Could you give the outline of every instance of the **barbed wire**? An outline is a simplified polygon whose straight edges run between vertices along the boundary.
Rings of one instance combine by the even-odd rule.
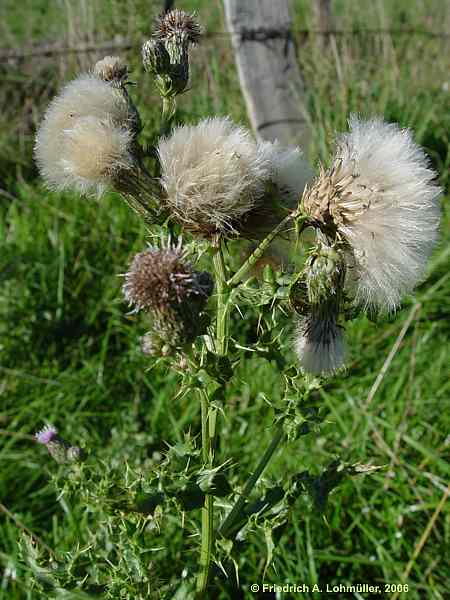
[[[291,28],[281,29],[272,29],[268,28],[258,29],[243,29],[234,32],[222,31],[208,31],[203,34],[203,39],[208,40],[220,38],[226,39],[236,35],[243,41],[256,41],[263,42],[279,38],[286,39],[295,35],[307,37],[312,36],[336,37],[351,36],[415,36],[433,39],[439,39],[446,40],[450,39],[450,33],[408,28],[387,29],[371,28],[319,30]],[[90,42],[71,46],[64,46],[58,43],[50,44],[46,43],[26,48],[8,48],[0,49],[0,62],[45,56],[73,54],[117,50],[128,50],[140,47],[141,41],[126,38],[122,40],[113,39],[109,41],[94,43]]]

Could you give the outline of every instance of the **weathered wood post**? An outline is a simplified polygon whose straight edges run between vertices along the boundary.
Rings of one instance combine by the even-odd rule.
[[[165,13],[171,11],[174,7],[174,0],[164,0],[163,3],[163,12]]]
[[[246,103],[251,123],[258,137],[269,140],[277,139],[284,144],[298,144],[307,149],[309,141],[309,128],[303,108],[305,87],[299,70],[291,28],[292,24],[289,11],[289,0],[224,0],[225,13],[228,29],[231,35],[242,90]]]

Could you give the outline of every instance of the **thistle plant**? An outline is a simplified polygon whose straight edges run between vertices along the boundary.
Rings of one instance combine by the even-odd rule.
[[[142,121],[127,89],[128,68],[119,58],[107,57],[65,87],[49,106],[36,138],[35,156],[42,175],[50,188],[99,197],[108,189],[116,190],[145,223],[150,244],[130,260],[122,286],[125,302],[147,322],[148,332],[137,341],[150,364],[161,360],[180,375],[180,394],[189,394],[198,405],[201,426],[197,436],[193,423],[182,453],[169,449],[163,468],[149,475],[154,489],[126,510],[159,514],[169,510],[193,511],[193,532],[199,527],[198,569],[195,585],[195,597],[207,598],[220,570],[231,578],[233,545],[246,528],[268,522],[278,526],[300,494],[310,493],[318,510],[323,510],[329,493],[344,477],[372,471],[375,467],[335,463],[317,477],[309,473],[293,474],[286,486],[255,499],[255,485],[276,451],[319,429],[324,417],[315,392],[324,379],[346,368],[345,323],[364,312],[392,312],[424,276],[427,262],[436,241],[440,214],[438,200],[440,192],[424,152],[415,145],[410,132],[376,118],[366,121],[351,116],[349,133],[338,135],[330,168],[320,166],[316,177],[299,148],[284,148],[277,142],[257,142],[248,130],[220,116],[172,128],[178,98],[188,88],[190,49],[199,41],[201,30],[194,17],[177,9],[160,18],[151,39],[143,44],[143,63],[162,99],[162,135],[156,146],[157,168],[152,174],[139,141]],[[229,461],[217,451],[223,416],[227,411],[227,387],[247,350],[277,361],[285,391],[281,402],[274,402],[273,438],[246,482],[233,486],[228,479]],[[245,347],[234,338],[230,323],[231,315],[249,304],[257,312],[260,338]],[[286,264],[277,269],[267,265],[258,279],[254,269],[273,241],[281,236],[291,246]],[[53,429],[44,429],[36,438],[50,449],[57,446],[64,461],[69,451]],[[251,240],[253,251],[236,267],[237,248],[242,240]],[[177,464],[170,478],[166,472]],[[290,339],[291,353],[284,340]]]

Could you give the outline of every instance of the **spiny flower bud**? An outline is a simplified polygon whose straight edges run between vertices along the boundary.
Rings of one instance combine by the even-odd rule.
[[[202,33],[201,26],[196,22],[194,14],[190,14],[180,9],[175,9],[166,13],[158,18],[156,28],[154,33],[155,37],[164,42],[176,42],[180,44],[195,44],[199,42]]]
[[[162,75],[170,70],[170,57],[163,43],[155,39],[145,41],[142,47],[142,59],[145,70],[155,76]]]
[[[308,300],[311,305],[318,304],[328,301],[330,297],[334,299],[335,303],[339,305],[342,295],[345,277],[345,265],[342,251],[337,244],[329,244],[324,238],[319,237],[316,247],[314,248],[305,264],[304,273],[308,296]]]
[[[161,339],[159,335],[155,331],[150,331],[145,334],[140,340],[141,348],[143,354],[153,357],[160,357],[169,356],[172,350],[169,344],[165,340]]]
[[[56,427],[47,424],[44,428],[35,434],[35,438],[38,443],[45,445],[49,453],[55,461],[61,464],[72,462],[77,462],[83,458],[83,451],[77,446],[73,446],[59,436]]]
[[[125,298],[137,311],[142,310],[147,312],[153,317],[153,330],[151,337],[145,336],[143,349],[152,355],[164,349],[163,340],[173,347],[177,347],[192,340],[204,331],[205,322],[201,314],[213,289],[213,282],[209,273],[194,271],[185,259],[185,255],[179,247],[170,246],[162,249],[151,247],[135,256],[125,277],[123,291]]]
[[[337,149],[331,168],[327,171],[322,169],[314,184],[305,191],[302,202],[304,211],[327,233],[338,237],[346,242],[348,250],[347,260],[349,264],[347,289],[352,292],[356,304],[379,310],[393,310],[400,302],[403,295],[411,291],[422,277],[429,257],[436,242],[440,215],[438,199],[441,190],[433,181],[437,175],[429,168],[427,159],[422,149],[415,144],[409,131],[375,118],[365,122],[352,117],[350,121],[350,133],[339,136]]]
[[[165,98],[172,98],[184,91],[188,83],[189,77],[189,46],[198,43],[201,33],[200,25],[195,21],[194,16],[178,9],[175,9],[158,18],[153,40],[146,41],[142,48],[143,67],[154,76],[156,85],[161,96]]]

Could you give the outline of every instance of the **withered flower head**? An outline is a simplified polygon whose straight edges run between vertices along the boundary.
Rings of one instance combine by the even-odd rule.
[[[124,63],[120,57],[112,56],[106,56],[95,64],[93,71],[95,76],[104,81],[116,83],[122,85],[126,83],[128,78],[128,66]]]
[[[195,271],[187,261],[181,247],[169,246],[165,248],[157,248],[151,247],[135,256],[125,277],[123,291],[125,298],[137,311],[142,310],[149,313],[153,322],[153,329],[144,339],[142,348],[144,353],[151,354],[159,353],[163,355],[168,353],[168,348],[180,347],[185,343],[193,341],[195,337],[204,333],[206,322],[202,312],[213,289],[213,280],[207,272]]]
[[[186,262],[184,254],[179,248],[170,246],[163,249],[151,247],[135,256],[128,271],[125,275],[125,282],[123,289],[126,300],[138,310],[155,311],[163,313],[182,304],[195,296],[207,298],[211,292],[210,283],[200,276],[204,274],[193,271],[192,267]]]
[[[191,14],[179,9],[174,9],[158,17],[154,36],[162,41],[168,41],[174,39],[184,41],[188,43],[194,44],[198,43],[202,33],[201,26],[196,22],[194,14]]]

